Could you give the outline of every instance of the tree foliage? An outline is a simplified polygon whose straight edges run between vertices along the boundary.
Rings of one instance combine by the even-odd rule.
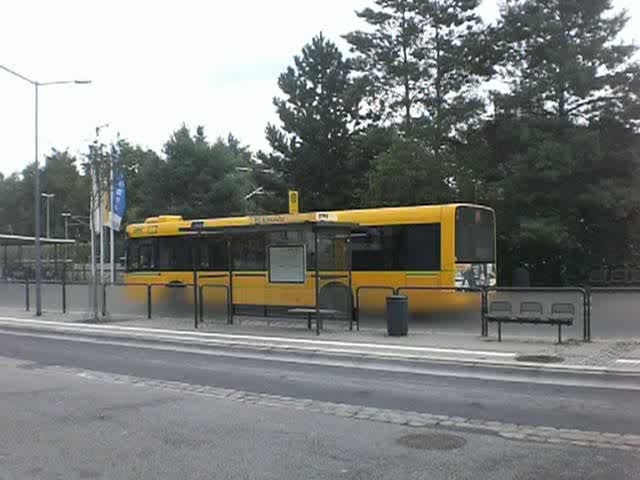
[[[430,147],[438,158],[449,140],[456,137],[460,130],[472,124],[482,110],[483,102],[475,91],[481,77],[489,73],[485,49],[486,40],[482,32],[483,23],[476,12],[480,0],[375,0],[376,9],[368,8],[358,12],[358,16],[369,24],[370,30],[352,32],[345,36],[356,56],[355,64],[369,82],[370,102],[382,97],[383,118],[392,119],[402,118],[401,127],[405,134],[420,138]]]
[[[125,222],[141,221],[150,216],[171,212],[193,218],[250,213],[278,213],[287,209],[286,189],[300,190],[302,210],[455,202],[473,202],[492,206],[497,212],[499,281],[507,284],[515,267],[526,266],[536,284],[582,283],[593,265],[640,264],[640,133],[640,68],[634,58],[638,49],[619,37],[628,20],[626,12],[612,8],[612,0],[511,0],[503,3],[496,23],[485,26],[478,15],[479,0],[371,0],[370,6],[356,13],[364,28],[345,34],[352,55],[346,58],[335,43],[321,35],[314,36],[277,80],[282,93],[272,101],[279,121],[265,128],[270,150],[255,155],[234,136],[209,142],[202,127],[193,132],[183,125],[171,135],[160,154],[123,140],[119,145],[129,201]],[[41,167],[43,191],[54,193],[53,232],[62,233],[62,210],[87,216],[90,187],[87,172],[69,152],[53,150]],[[33,233],[33,164],[20,173],[0,178],[0,231]],[[108,161],[106,146],[99,146],[99,153]],[[260,187],[264,195],[249,195]]]
[[[151,151],[146,151],[125,145],[122,156],[129,169],[130,185],[140,188],[130,187],[135,193],[133,198],[138,210],[134,212],[138,220],[161,213],[178,214],[190,218],[200,218],[244,213],[246,206],[243,197],[251,191],[251,185],[246,176],[237,171],[236,167],[246,167],[250,162],[250,152],[231,135],[227,140],[217,139],[213,144],[207,140],[203,128],[198,126],[194,136],[185,125],[174,132],[164,146],[165,160]]]
[[[272,151],[270,155],[261,154],[262,161],[282,176],[287,186],[303,191],[302,202],[306,209],[344,208],[350,206],[353,200],[353,179],[357,172],[353,171],[349,156],[350,140],[359,121],[359,110],[360,99],[357,86],[351,79],[351,67],[335,44],[320,34],[303,47],[301,54],[294,57],[294,64],[279,76],[278,83],[285,97],[273,99],[282,128],[270,124],[266,127],[266,136]]]
[[[503,79],[512,86],[506,99],[522,111],[533,114],[587,122],[603,115],[632,119],[640,114],[638,99],[640,88],[639,67],[630,60],[637,47],[621,41],[619,36],[628,21],[626,11],[613,11],[612,0],[516,0],[504,4],[499,25],[499,43],[504,55],[500,68]]]

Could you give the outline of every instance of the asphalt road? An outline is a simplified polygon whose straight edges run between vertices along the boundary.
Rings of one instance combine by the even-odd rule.
[[[549,384],[496,381],[461,377],[431,376],[336,367],[270,361],[267,353],[262,359],[249,359],[132,347],[103,343],[64,340],[11,334],[0,334],[0,355],[36,362],[43,365],[59,365],[150,378],[229,388],[240,390],[384,408],[516,423],[621,433],[640,433],[640,391],[585,388]]]
[[[640,433],[640,392],[395,373],[249,359],[20,335],[0,332],[0,479],[27,478],[270,478],[279,479],[322,478],[455,478],[540,479],[640,478],[640,453],[512,441],[486,434],[455,432],[465,443],[455,450],[413,450],[397,443],[402,435],[416,431],[402,426],[324,415],[318,413],[251,405],[125,383],[108,383],[62,372],[51,366],[116,374],[359,405],[528,424],[625,433]]]

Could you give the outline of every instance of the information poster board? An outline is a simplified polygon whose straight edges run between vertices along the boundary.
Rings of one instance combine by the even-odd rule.
[[[275,245],[269,247],[269,283],[304,283],[306,275],[306,249],[305,245]]]

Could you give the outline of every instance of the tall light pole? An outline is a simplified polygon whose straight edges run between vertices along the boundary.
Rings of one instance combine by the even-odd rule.
[[[238,166],[234,168],[237,172],[248,173],[260,173],[267,174],[271,175],[275,173],[273,169],[266,169],[250,167],[242,166]],[[260,195],[261,196],[267,193],[262,186],[258,186],[258,187],[243,197],[245,201],[249,200],[255,196]]]
[[[41,196],[46,199],[46,223],[47,221],[46,230],[46,238],[51,238],[50,231],[50,199],[54,198],[56,194],[50,193],[41,193]]]
[[[67,212],[63,212],[61,215],[64,219],[64,227],[65,239],[68,239],[68,221],[71,216],[71,213]]]
[[[35,277],[36,315],[40,316],[42,312],[41,299],[41,252],[40,229],[40,210],[39,205],[40,197],[38,137],[39,117],[38,101],[39,87],[43,86],[67,84],[90,84],[91,80],[69,80],[42,82],[35,81],[21,74],[0,64],[1,69],[27,82],[33,86],[35,91],[35,170],[34,193],[34,221],[35,253]]]
[[[68,220],[71,216],[71,213],[67,212],[63,212],[61,215],[64,219],[64,228],[65,240],[68,240]],[[65,256],[64,260],[63,269],[63,278],[66,282],[66,274],[67,264],[69,260],[68,245],[65,244],[64,251]]]

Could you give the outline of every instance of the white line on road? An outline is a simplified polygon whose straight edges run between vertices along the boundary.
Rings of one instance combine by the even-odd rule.
[[[617,363],[625,364],[640,365],[640,359],[617,359],[616,362]]]
[[[203,332],[188,332],[173,330],[144,328],[140,327],[127,327],[112,325],[87,325],[71,324],[67,322],[46,321],[26,319],[11,317],[0,317],[0,320],[30,325],[60,327],[69,331],[81,331],[85,332],[96,331],[108,332],[115,331],[138,333],[144,333],[156,335],[170,335],[174,337],[188,338],[253,342],[270,342],[285,343],[318,347],[343,347],[349,350],[334,350],[344,352],[349,351],[354,348],[363,348],[379,350],[432,353],[447,353],[451,354],[513,358],[516,354],[512,352],[506,352],[430,347],[418,347],[401,345],[355,342],[316,340],[269,336],[246,335]]]

